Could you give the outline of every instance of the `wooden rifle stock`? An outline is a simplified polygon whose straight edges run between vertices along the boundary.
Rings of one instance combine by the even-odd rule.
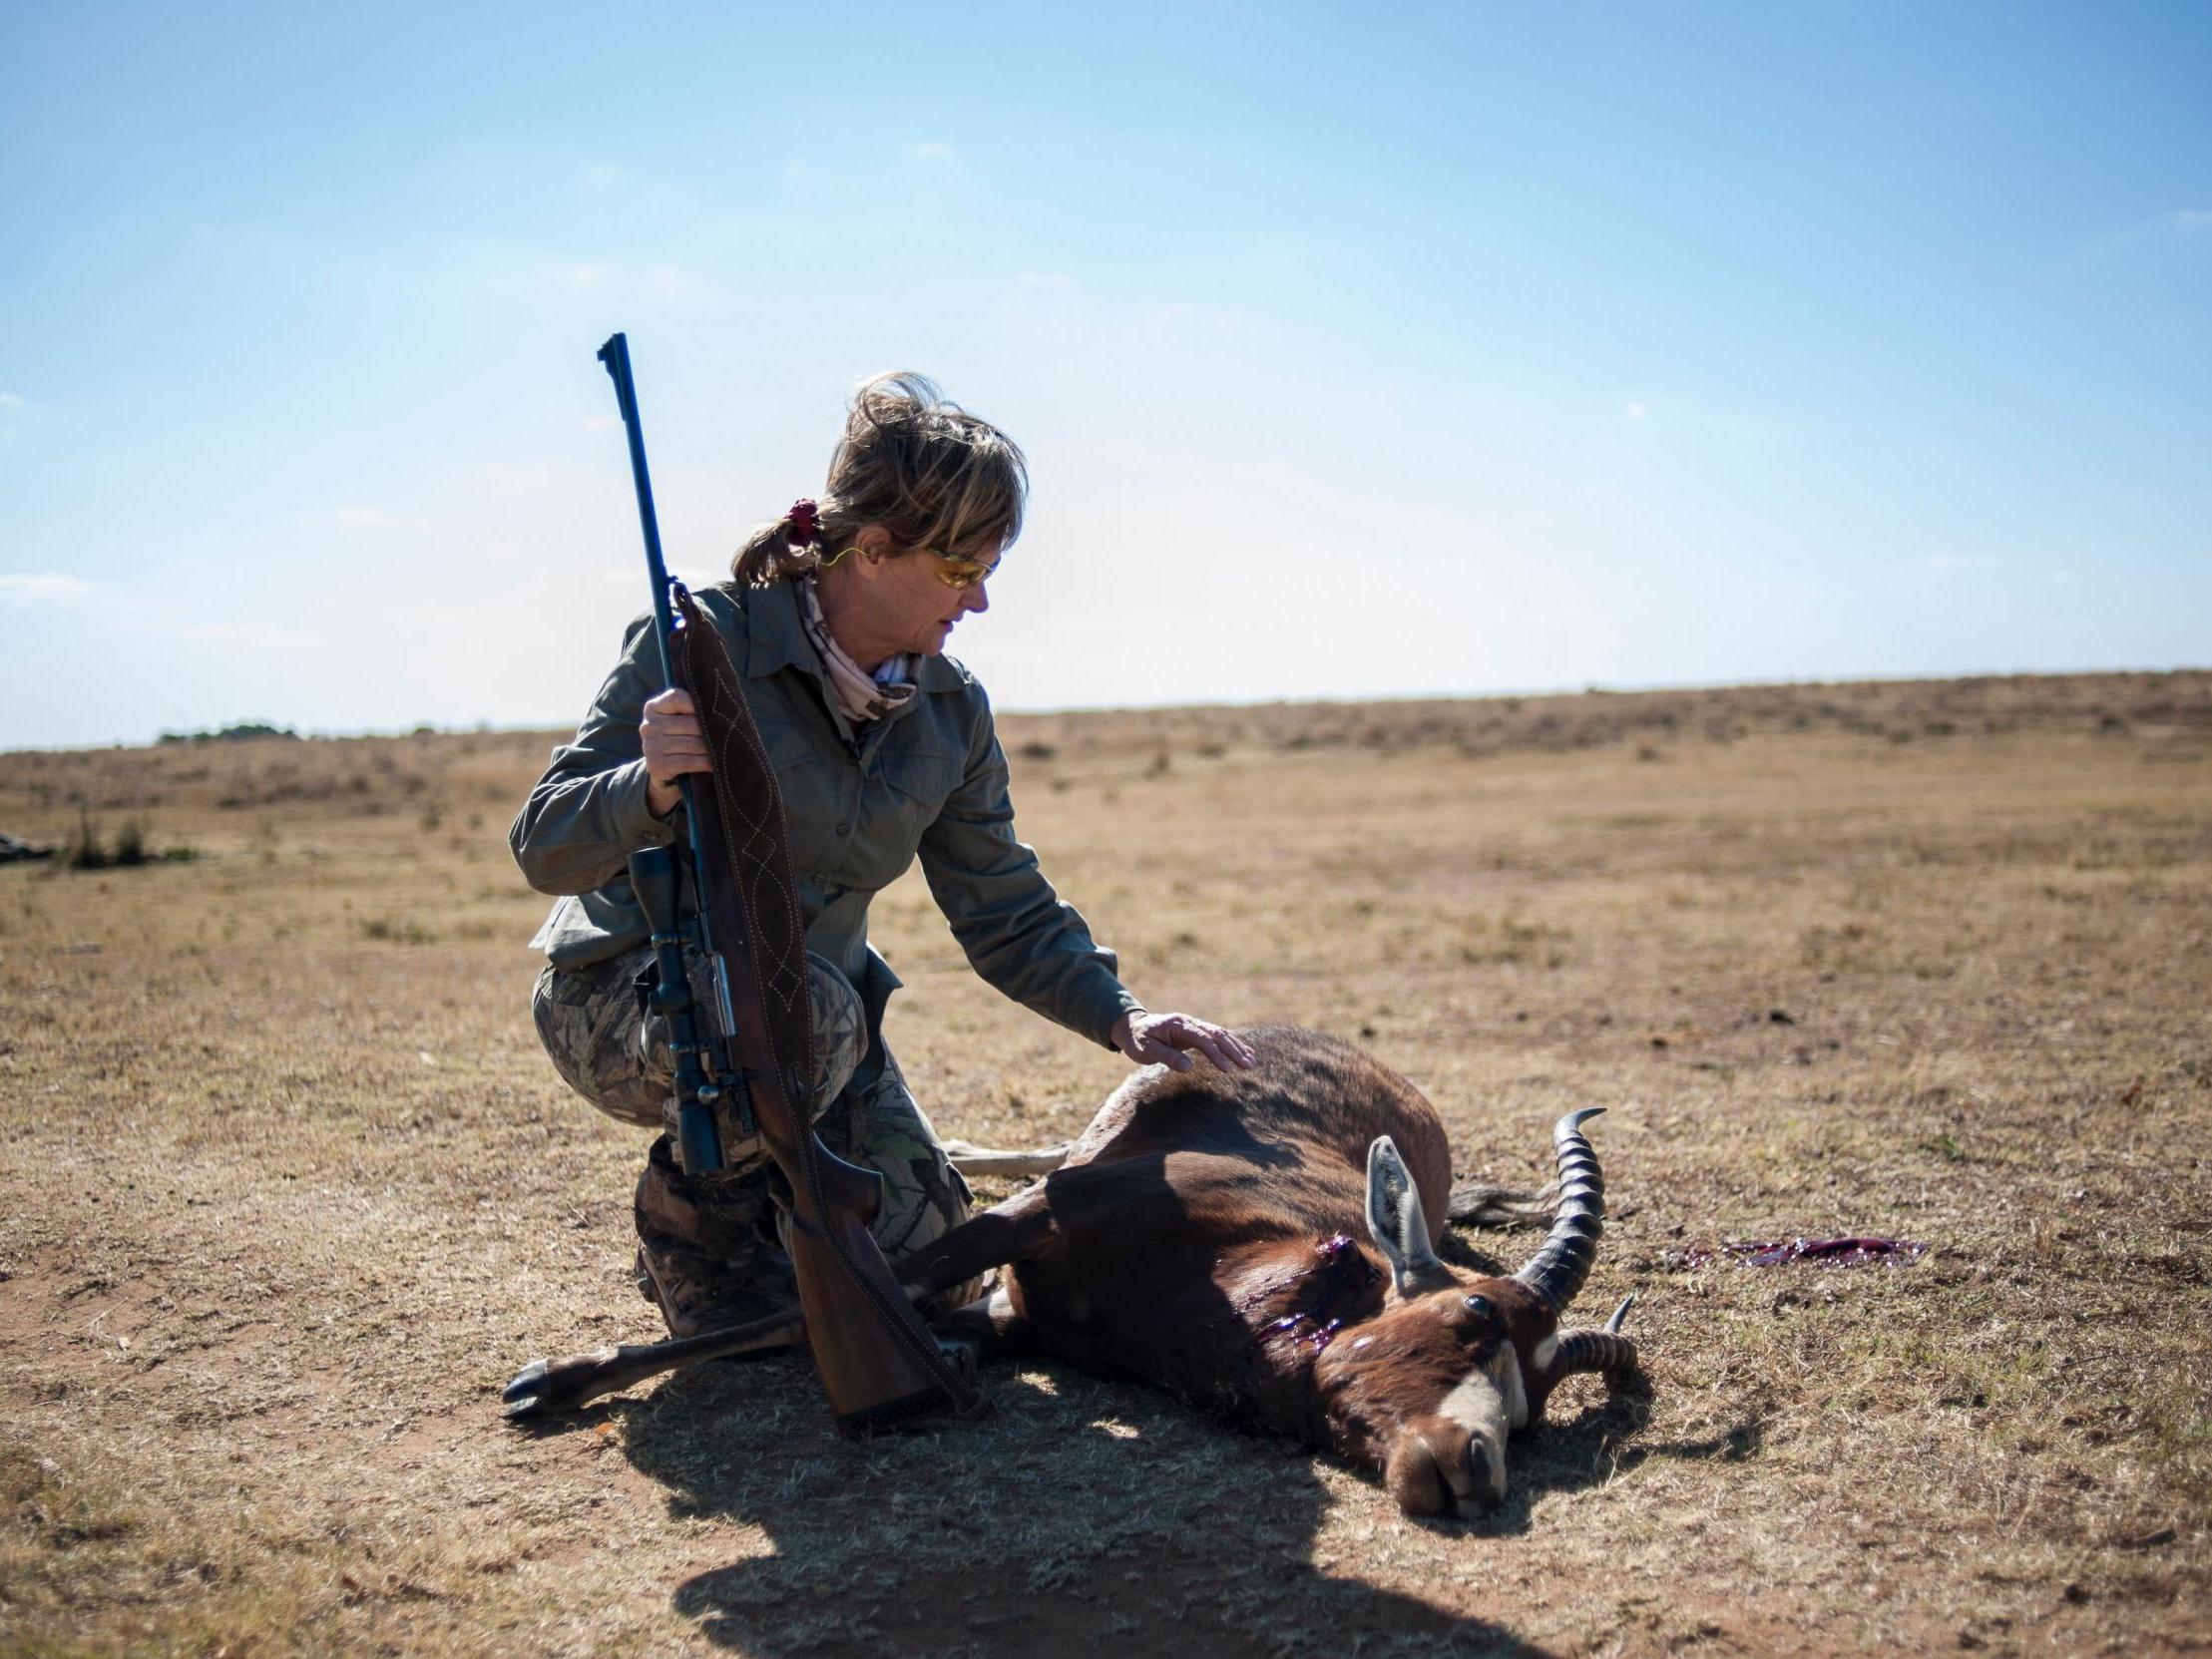
[[[817,1077],[801,916],[790,874],[780,790],[725,646],[679,585],[673,599],[682,622],[674,628],[673,677],[692,694],[713,769],[689,797],[704,855],[694,881],[728,971],[735,1030],[727,1035],[761,1135],[793,1191],[790,1248],[809,1342],[840,1432],[855,1438],[941,1414],[979,1416],[989,1408],[922,1323],[868,1228],[882,1205],[882,1176],[830,1153],[804,1110]]]

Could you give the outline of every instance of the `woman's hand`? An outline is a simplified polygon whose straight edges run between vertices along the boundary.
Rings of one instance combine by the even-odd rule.
[[[649,773],[648,804],[657,817],[666,817],[681,797],[676,780],[684,775],[710,772],[711,766],[691,695],[681,688],[669,688],[645,703],[639,728],[641,744]]]
[[[1178,1013],[1155,1014],[1139,1010],[1122,1016],[1110,1033],[1114,1045],[1137,1064],[1161,1063],[1176,1071],[1188,1071],[1195,1063],[1189,1051],[1203,1054],[1217,1069],[1225,1071],[1253,1066],[1258,1058],[1249,1045],[1222,1027]]]

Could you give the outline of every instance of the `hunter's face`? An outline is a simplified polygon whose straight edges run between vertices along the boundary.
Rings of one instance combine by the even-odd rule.
[[[885,606],[884,620],[890,636],[900,641],[896,649],[930,655],[942,653],[955,626],[967,616],[989,610],[988,582],[995,567],[995,555],[972,559],[920,550],[886,562],[878,587]],[[979,570],[984,574],[955,587],[950,580],[975,576]]]

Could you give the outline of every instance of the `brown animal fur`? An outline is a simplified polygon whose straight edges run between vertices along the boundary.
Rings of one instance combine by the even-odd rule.
[[[907,1283],[932,1289],[1004,1265],[1000,1298],[967,1309],[958,1323],[1001,1347],[1056,1357],[1095,1374],[1147,1381],[1207,1407],[1256,1421],[1381,1471],[1408,1512],[1435,1512],[1503,1496],[1503,1434],[1542,1410],[1540,1347],[1555,1333],[1556,1311],[1520,1280],[1480,1276],[1430,1259],[1404,1295],[1385,1252],[1365,1237],[1370,1145],[1389,1135],[1412,1178],[1432,1248],[1446,1217],[1450,1170],[1446,1137],[1430,1104],[1406,1078],[1349,1043],[1306,1030],[1266,1028],[1241,1033],[1261,1061],[1243,1072],[1145,1070],[1110,1096],[1059,1171],[950,1234],[901,1269]],[[1509,1378],[1504,1426],[1485,1437],[1439,1413],[1448,1396],[1486,1366]]]

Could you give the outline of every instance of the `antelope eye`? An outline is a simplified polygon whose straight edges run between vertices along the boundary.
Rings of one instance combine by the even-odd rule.
[[[1493,1304],[1486,1297],[1479,1295],[1468,1295],[1463,1300],[1463,1306],[1469,1314],[1478,1319],[1487,1321],[1496,1318],[1496,1311]]]

